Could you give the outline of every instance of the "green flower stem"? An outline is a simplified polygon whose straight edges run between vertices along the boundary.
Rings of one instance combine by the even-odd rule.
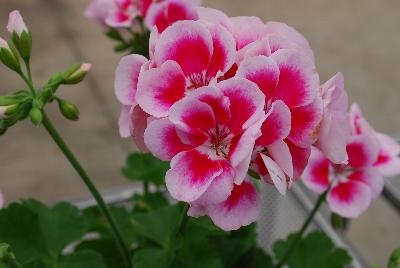
[[[113,234],[125,263],[125,267],[130,268],[131,264],[130,256],[128,248],[124,241],[120,232],[117,227],[115,220],[111,214],[109,209],[105,202],[88,175],[72,152],[66,144],[58,132],[53,125],[44,111],[43,112],[43,119],[42,123],[48,132],[70,163],[72,165],[94,197],[101,211],[110,225]]]
[[[293,241],[283,256],[283,257],[275,267],[276,268],[281,268],[286,262],[302,238],[306,230],[314,218],[317,212],[321,206],[324,202],[329,191],[330,187],[327,190],[321,194],[317,200],[312,210],[303,224],[300,230],[297,234]]]
[[[188,217],[187,213],[189,209],[189,204],[185,203],[184,208],[183,214],[181,219],[180,226],[178,232],[179,233],[183,234],[184,230],[186,227],[187,223],[189,219],[189,215]]]

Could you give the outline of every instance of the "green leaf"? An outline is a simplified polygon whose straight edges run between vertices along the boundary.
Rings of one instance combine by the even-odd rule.
[[[169,250],[153,247],[145,248],[137,250],[134,254],[132,261],[133,267],[138,268],[166,268],[170,267],[172,261],[175,254],[174,250],[171,247]]]
[[[392,253],[389,260],[387,268],[396,268],[400,266],[400,248],[396,248]]]
[[[147,238],[165,248],[168,248],[171,244],[171,242],[178,232],[184,211],[184,206],[181,204],[177,204],[175,205],[168,206],[146,213],[135,213],[131,219],[132,224],[137,233],[143,237]]]
[[[258,268],[272,268],[274,267],[271,256],[268,255],[264,250],[259,247],[256,246],[247,252],[247,254],[242,257],[238,263],[236,263],[234,267],[241,268],[239,267]]]
[[[0,268],[22,268],[22,267],[16,259],[14,254],[11,250],[10,246],[4,243],[1,243],[0,246]]]
[[[130,245],[136,241],[137,235],[133,226],[130,220],[130,212],[126,208],[122,207],[111,206],[110,211],[112,214],[120,231],[121,231],[124,239],[127,244]],[[97,232],[104,238],[113,238],[113,235],[107,220],[100,211],[96,205],[92,207],[86,208],[83,212],[89,227],[89,230],[93,232]]]
[[[121,258],[121,254],[113,238],[100,238],[102,239],[87,240],[83,241],[76,247],[75,251],[90,250],[94,251],[101,255],[107,267],[112,268],[125,268],[124,264],[124,260]]]
[[[39,261],[56,263],[65,246],[82,238],[87,229],[86,223],[80,213],[78,209],[67,203],[60,203],[51,208],[47,207],[41,203],[33,200],[28,200],[21,203],[15,203],[0,211],[0,240],[9,244],[12,248],[18,260],[23,264]]]
[[[125,167],[123,167],[122,172],[124,176],[131,180],[135,180],[146,181],[152,183],[157,186],[164,185],[165,172],[169,169],[169,164],[156,158],[150,154],[137,153],[133,153],[128,156],[127,161]]]
[[[205,217],[202,217],[203,219],[190,218],[184,231],[183,235],[180,240],[180,247],[176,255],[176,259],[173,267],[181,267],[200,268],[204,267],[211,268],[222,268],[224,267],[218,251],[215,244],[213,244],[209,236],[213,234],[227,236],[227,232],[220,231],[218,234],[212,227],[216,228],[216,227],[208,224]]]
[[[134,211],[137,212],[145,212],[161,208],[162,207],[167,206],[169,203],[167,199],[162,192],[155,192],[154,193],[136,194],[132,197],[132,198],[134,205]]]
[[[88,250],[82,250],[63,257],[62,256],[60,263],[56,266],[59,268],[107,268],[107,267],[103,262],[101,255],[100,255],[94,251]]]
[[[290,268],[318,268],[322,267],[327,268],[337,268],[346,267],[352,260],[348,253],[344,249],[336,248],[332,241],[327,235],[320,231],[314,231],[309,234],[303,239],[298,244],[288,259],[287,264]],[[277,259],[280,260],[283,256],[288,248],[296,237],[296,234],[291,234],[286,241],[280,240],[275,242],[273,249]]]
[[[228,237],[217,237],[213,238],[214,242],[216,245],[223,261],[225,267],[235,267],[235,264],[250,250],[256,245],[256,226],[257,225],[253,224],[242,228],[236,231],[231,232]]]

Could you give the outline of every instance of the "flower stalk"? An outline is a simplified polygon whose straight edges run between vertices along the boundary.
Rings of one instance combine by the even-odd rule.
[[[317,200],[312,210],[303,224],[300,230],[296,235],[293,241],[279,262],[275,267],[276,268],[281,268],[285,264],[296,247],[302,238],[305,232],[314,218],[319,209],[326,199],[327,195],[329,191],[330,187],[320,195]]]
[[[43,112],[43,119],[42,124],[58,146],[73,167],[79,175],[85,184],[92,194],[96,201],[101,211],[110,225],[111,229],[120,251],[122,256],[124,260],[125,267],[131,267],[130,262],[130,256],[128,248],[124,241],[115,221],[107,205],[98,191],[92,181],[75,156],[64,141],[44,111]]]

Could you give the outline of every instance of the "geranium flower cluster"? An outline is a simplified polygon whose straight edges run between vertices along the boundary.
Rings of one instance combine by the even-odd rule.
[[[382,192],[384,185],[384,176],[394,176],[400,173],[400,145],[390,137],[384,134],[376,132],[368,123],[363,116],[357,104],[353,104],[348,118],[351,128],[351,137],[348,139],[346,149],[348,156],[348,162],[344,164],[337,164],[330,162],[320,150],[313,148],[309,163],[303,175],[303,179],[306,185],[315,192],[321,193],[329,189],[327,201],[331,210],[343,217],[348,218],[356,218],[367,209],[370,205]]]
[[[189,0],[92,0],[89,6],[85,11],[85,15],[104,27],[119,28],[134,28],[144,21],[146,25],[150,30],[153,26],[157,26],[160,31],[164,29],[175,21],[188,19],[190,20],[198,18],[195,7],[201,4],[199,1]]]
[[[263,23],[258,17],[236,17],[230,18],[218,10],[197,6],[195,19],[178,21],[165,28],[153,27],[150,38],[149,59],[139,55],[129,55],[122,58],[116,72],[116,96],[123,105],[119,124],[121,137],[132,136],[140,149],[151,153],[162,160],[171,161],[171,167],[166,176],[166,186],[172,197],[190,204],[189,215],[194,216],[209,215],[216,225],[226,230],[234,230],[255,221],[260,211],[260,204],[256,190],[247,174],[249,170],[257,172],[264,181],[275,185],[278,191],[284,194],[303,172],[308,163],[312,146],[316,147],[330,163],[341,166],[348,162],[348,141],[352,132],[347,115],[348,101],[340,73],[321,86],[315,64],[313,52],[305,38],[294,29],[282,23],[274,22]]]

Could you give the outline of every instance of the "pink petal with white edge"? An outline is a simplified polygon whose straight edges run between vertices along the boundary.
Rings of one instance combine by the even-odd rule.
[[[216,177],[202,196],[192,203],[191,205],[196,206],[206,206],[220,203],[226,200],[230,195],[234,186],[234,170],[230,166],[228,162],[221,162],[224,170],[222,174]]]
[[[370,205],[372,200],[372,196],[370,188],[364,183],[352,181],[347,182],[339,183],[331,189],[327,197],[327,201],[331,210],[336,213],[343,217],[348,218],[356,218],[362,214]]]
[[[382,193],[384,185],[384,180],[383,176],[379,173],[379,171],[374,168],[365,168],[356,171],[351,174],[347,177],[348,179],[353,181],[362,182],[369,186],[372,194],[372,200],[374,200]]]
[[[293,162],[291,154],[289,148],[286,143],[282,140],[278,140],[267,147],[267,150],[271,157],[275,162],[289,178],[293,178]]]
[[[295,180],[299,178],[302,174],[304,170],[308,163],[309,158],[311,154],[311,149],[310,147],[304,148],[299,147],[295,145],[290,141],[289,140],[285,140],[286,143],[292,156],[293,166],[293,179]]]
[[[331,180],[330,177],[330,163],[328,159],[317,149],[313,147],[311,151],[311,155],[309,159],[308,164],[305,169],[302,175],[302,179],[305,185],[310,189],[315,192],[320,193],[324,192],[329,186]]]
[[[243,130],[257,123],[264,115],[264,109],[265,97],[261,91],[258,88],[256,84],[248,80],[241,78],[231,78],[217,84],[217,87],[222,91],[224,95],[228,97],[230,102],[231,118],[236,119],[230,121],[230,129],[234,134],[238,134]]]
[[[166,174],[166,186],[172,197],[180,201],[188,202],[192,202],[196,200],[205,193],[214,179],[218,176],[222,174],[223,170],[218,160],[213,160],[206,154],[196,149],[193,150],[182,152],[176,155],[171,161],[171,169]]]
[[[289,135],[291,127],[291,113],[289,109],[283,101],[277,100],[272,104],[270,109],[268,112],[266,119],[262,125],[261,130],[262,135],[257,139],[257,145],[266,146],[283,139]]]
[[[321,90],[322,96],[324,103],[329,111],[346,112],[348,108],[348,97],[346,92],[344,89],[344,79],[343,74],[339,72],[321,86]]]
[[[344,89],[344,79],[342,73],[338,73],[321,86],[321,92],[324,105],[324,113],[320,128],[320,133],[316,145],[332,162],[337,164],[346,163],[348,160],[346,149],[346,145],[351,135],[351,128],[348,113],[347,115],[348,103],[348,96]]]
[[[128,14],[124,12],[117,9],[112,11],[108,14],[106,19],[105,22],[108,26],[117,28],[124,27],[122,28],[130,27],[132,24],[132,18],[134,14]]]
[[[151,28],[156,25],[160,32],[163,32],[166,28],[174,23],[174,22],[184,20],[197,20],[198,16],[196,11],[195,6],[188,1],[180,0],[167,0],[165,1],[151,4],[147,12],[145,19],[147,26]]]
[[[281,168],[280,168],[276,162],[269,157],[262,153],[260,153],[262,159],[270,177],[270,178],[280,194],[285,195],[287,191],[288,187],[287,180],[285,175]]]
[[[207,81],[209,81],[216,76],[218,72],[226,73],[231,67],[235,61],[236,55],[235,41],[231,33],[222,26],[218,24],[214,24],[212,25],[208,25],[207,29],[208,28],[212,36],[213,42],[213,53],[207,70],[206,77]]]
[[[132,107],[128,105],[122,105],[122,106],[118,123],[119,127],[119,133],[122,138],[126,138],[132,135],[132,127],[131,122],[132,124],[131,117],[131,111]]]
[[[385,176],[395,176],[400,174],[400,147],[399,143],[389,136],[378,132],[377,137],[381,144],[380,152],[377,160],[373,165]]]
[[[235,173],[235,184],[241,184],[245,178],[247,174],[250,165],[252,154],[257,137],[261,134],[259,130],[262,123],[262,119],[260,121],[252,126],[241,134],[236,136],[233,138],[229,147],[228,159],[234,169]]]
[[[346,149],[349,159],[349,165],[353,167],[365,167],[372,166],[377,160],[379,155],[380,147],[379,143],[376,143],[376,138],[374,135],[366,133],[367,134],[356,135],[351,137],[347,145]]]
[[[160,67],[147,70],[141,72],[138,83],[138,88],[136,96],[137,101],[144,111],[158,118],[167,116],[170,108],[173,104],[184,97],[185,93],[186,83],[184,75],[179,65],[173,61],[166,61]]]
[[[145,131],[144,136],[144,141],[146,145],[153,154],[154,155],[162,160],[166,161],[170,161],[174,156],[183,151],[187,151],[193,149],[193,147],[182,142],[177,134],[175,125],[166,118],[162,118],[164,119],[155,120],[151,122]]]
[[[240,64],[236,74],[238,77],[242,77],[247,79],[257,84],[260,89],[265,95],[267,100],[270,100],[274,94],[277,85],[279,80],[279,69],[277,64],[270,58],[263,56],[255,56],[246,59]]]
[[[219,24],[226,28],[226,29],[230,31],[232,27],[231,28],[231,23],[228,16],[226,14],[219,10],[211,8],[201,7],[197,7],[197,12],[199,17],[199,21],[200,21],[207,24]]]
[[[257,219],[259,215],[260,211],[260,203],[258,195],[253,185],[249,181],[245,181],[239,185],[235,185],[229,198],[225,201],[208,209],[208,214],[214,223],[222,229],[227,231],[236,230],[243,226],[249,225]]]
[[[318,139],[316,143],[316,147],[320,149],[326,156],[329,160],[336,164],[342,164],[347,163],[348,159],[346,148],[347,143],[349,140],[351,134],[351,130],[349,122],[349,118],[347,114],[340,113],[336,112],[330,112],[332,113],[325,114],[322,120]]]
[[[312,50],[306,38],[299,33],[296,29],[285,24],[284,23],[271,21],[271,22],[266,23],[266,26],[265,26],[267,34],[274,34],[282,37],[296,44],[300,50],[304,53],[314,62],[314,55]]]
[[[216,122],[214,113],[211,106],[197,99],[190,97],[186,97],[179,101],[172,106],[170,112],[169,117],[172,122],[179,128],[184,131],[190,133],[197,133],[200,135],[206,135],[211,129],[215,128]]]
[[[150,59],[154,59],[155,48],[157,43],[160,36],[160,34],[156,26],[154,26],[151,31],[149,39],[149,55]]]
[[[236,41],[236,46],[237,50],[238,50],[255,41],[262,38],[266,33],[265,25],[260,18],[256,17],[244,16],[240,16],[238,17],[234,17],[230,18],[232,27],[232,31]]]
[[[224,125],[231,119],[230,108],[230,102],[228,97],[224,96],[220,90],[216,87],[206,86],[208,87],[202,87],[188,93],[187,96],[195,98],[209,105],[212,109],[214,113],[217,124]]]
[[[252,57],[259,56],[267,56],[267,57],[271,55],[271,51],[270,44],[269,40],[266,38],[264,38],[253,42],[249,44],[245,47],[238,51],[237,59],[236,60],[236,64],[240,65],[243,61],[244,60]]]
[[[161,35],[156,45],[155,54],[155,61],[157,65],[159,65],[168,60],[174,60],[179,64],[186,76],[190,77],[192,76],[196,76],[203,73],[203,71],[207,69],[212,55],[213,43],[211,34],[205,26],[199,22],[191,21],[179,21],[166,29]]]
[[[135,97],[137,89],[138,78],[141,70],[142,65],[148,61],[144,56],[134,54],[136,55],[132,55],[124,56],[120,61],[115,72],[115,93],[118,100],[123,104],[128,105],[132,105],[135,101]]]
[[[144,134],[147,127],[148,123],[150,120],[150,116],[146,113],[137,105],[137,106],[133,107],[131,111],[131,120],[132,128],[131,130],[133,139],[135,143],[139,150],[143,152],[147,152],[149,151],[144,141]]]
[[[284,101],[288,106],[290,108],[306,105],[315,100],[319,90],[319,77],[311,60],[299,52],[293,50],[281,49],[270,56],[278,65],[280,72],[279,81],[273,97],[273,101],[279,99]]]
[[[311,146],[311,144],[315,143],[319,135],[320,125],[322,120],[323,114],[323,107],[322,100],[318,95],[313,102],[305,106],[295,107],[291,109],[291,132],[288,138],[295,144],[301,147],[305,148]]]

